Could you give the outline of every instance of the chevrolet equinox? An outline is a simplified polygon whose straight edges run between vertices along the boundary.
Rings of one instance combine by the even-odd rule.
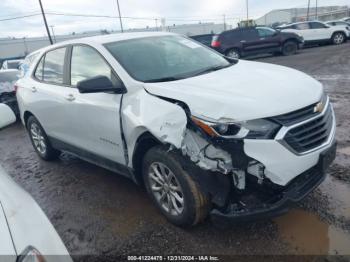
[[[54,160],[63,151],[132,179],[136,183],[145,187],[154,203],[168,220],[177,226],[189,226],[197,224],[209,216],[216,223],[231,223],[275,216],[287,211],[291,204],[301,200],[325,179],[325,170],[334,159],[336,150],[335,133],[336,128],[334,111],[321,83],[299,71],[276,65],[232,59],[180,35],[162,32],[117,34],[74,40],[53,45],[41,50],[25,76],[16,83],[17,95],[22,120],[28,132],[35,151],[43,160]]]

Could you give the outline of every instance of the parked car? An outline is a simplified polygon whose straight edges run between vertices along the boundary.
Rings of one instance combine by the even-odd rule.
[[[304,40],[296,34],[292,33],[282,33],[271,28],[265,27],[249,27],[247,28],[239,28],[223,32],[218,35],[213,37],[212,46],[216,50],[225,55],[232,58],[238,58],[246,56],[268,53],[281,53],[285,55],[291,55],[296,53],[298,49],[302,48]]]
[[[146,187],[148,193],[156,205],[169,221],[180,226],[194,225],[202,221],[210,214],[214,222],[248,220],[285,213],[291,203],[299,201],[320,184],[325,177],[325,170],[335,157],[335,117],[331,103],[321,83],[299,71],[276,65],[231,59],[180,35],[162,32],[144,32],[119,34],[78,39],[60,43],[43,49],[26,76],[18,81],[17,96],[23,123],[27,129],[35,151],[43,160],[55,160],[63,150],[72,153],[88,161],[109,169],[130,178],[136,183]]]
[[[14,182],[6,173],[0,165],[0,253],[1,261],[25,262],[34,261],[46,262],[55,261],[63,261],[67,262],[72,261],[67,250],[58,234],[44,213],[32,197]],[[15,116],[8,106],[0,103],[0,129],[4,128],[12,123],[16,120]]]
[[[315,21],[311,22],[301,22],[288,25],[283,27],[278,28],[284,32],[292,32],[301,35],[304,39],[306,44],[322,43],[329,42],[337,45],[342,44],[350,37],[350,30],[348,26],[344,26],[340,25],[336,26],[330,26],[322,22]]]
[[[202,35],[197,35],[189,37],[209,47],[211,47],[211,45],[214,34],[204,34]]]
[[[5,70],[0,70],[0,103],[4,103],[10,107],[17,116],[19,116],[19,112],[15,91],[15,84],[16,82],[19,78],[19,71],[15,69],[9,69]]]
[[[20,63],[24,60],[7,60],[5,61],[4,61],[2,65],[1,70],[13,69],[17,69],[18,71]]]
[[[332,26],[344,26],[350,28],[350,23],[344,21],[338,20],[334,21],[330,21],[326,22],[327,25]]]
[[[350,23],[350,17],[346,17],[340,20],[347,22],[348,23]]]

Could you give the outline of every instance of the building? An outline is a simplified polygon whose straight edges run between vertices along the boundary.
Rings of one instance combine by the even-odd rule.
[[[37,37],[33,38],[4,38],[0,39],[0,60],[4,60],[14,58],[23,57],[32,52],[41,48],[49,45],[50,43],[47,37]],[[227,29],[231,29],[231,26],[222,24],[208,23],[199,23],[197,24],[189,24],[158,27],[159,28],[153,27],[154,28],[149,27],[136,29],[129,29],[124,32],[127,32],[162,31],[172,32],[189,36],[203,34],[218,33]],[[55,43],[56,42],[60,42],[72,39],[92,36],[109,33],[105,29],[100,31],[93,31],[80,34],[75,34],[59,36],[52,36]],[[114,33],[120,33],[118,32],[111,32]]]
[[[282,24],[286,24],[296,22],[306,21],[307,17],[308,9],[306,8],[294,8],[292,9],[288,9],[274,10],[261,17],[256,20],[256,24],[258,25],[273,26],[271,27],[277,26]],[[315,20],[324,21],[335,20],[350,16],[350,10],[349,6],[327,6],[325,7],[318,7],[317,9],[314,7],[310,8],[309,13],[309,20]]]
[[[4,60],[8,59],[25,57],[28,54],[34,51],[47,46],[50,44],[48,37],[35,37],[31,38],[0,38],[0,60]],[[72,39],[85,37],[98,35],[104,33],[104,31],[98,32],[92,32],[79,34],[75,34],[60,36],[52,36],[54,42],[60,42]]]

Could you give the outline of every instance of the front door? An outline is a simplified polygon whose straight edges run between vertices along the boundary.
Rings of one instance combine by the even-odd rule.
[[[80,94],[76,86],[79,81],[98,76],[106,76],[114,83],[120,80],[105,59],[94,48],[84,45],[74,45],[71,51],[70,78],[71,91],[68,95],[70,102],[67,108],[67,121],[66,119],[68,138],[68,143],[85,151],[85,153],[90,153],[98,156],[121,164],[125,164],[124,152],[121,133],[119,112],[122,95],[118,94],[106,93]]]

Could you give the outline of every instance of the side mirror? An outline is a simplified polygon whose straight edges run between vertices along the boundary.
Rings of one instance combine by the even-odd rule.
[[[14,113],[10,107],[5,104],[1,103],[0,104],[0,129],[1,129],[15,122],[16,121],[16,117]]]
[[[84,80],[83,80],[77,83],[77,87],[80,93],[93,93],[112,92],[117,94],[121,94],[126,93],[126,89],[122,82],[118,80],[118,86],[114,85],[113,84],[109,78],[105,76],[99,76],[91,78]]]

